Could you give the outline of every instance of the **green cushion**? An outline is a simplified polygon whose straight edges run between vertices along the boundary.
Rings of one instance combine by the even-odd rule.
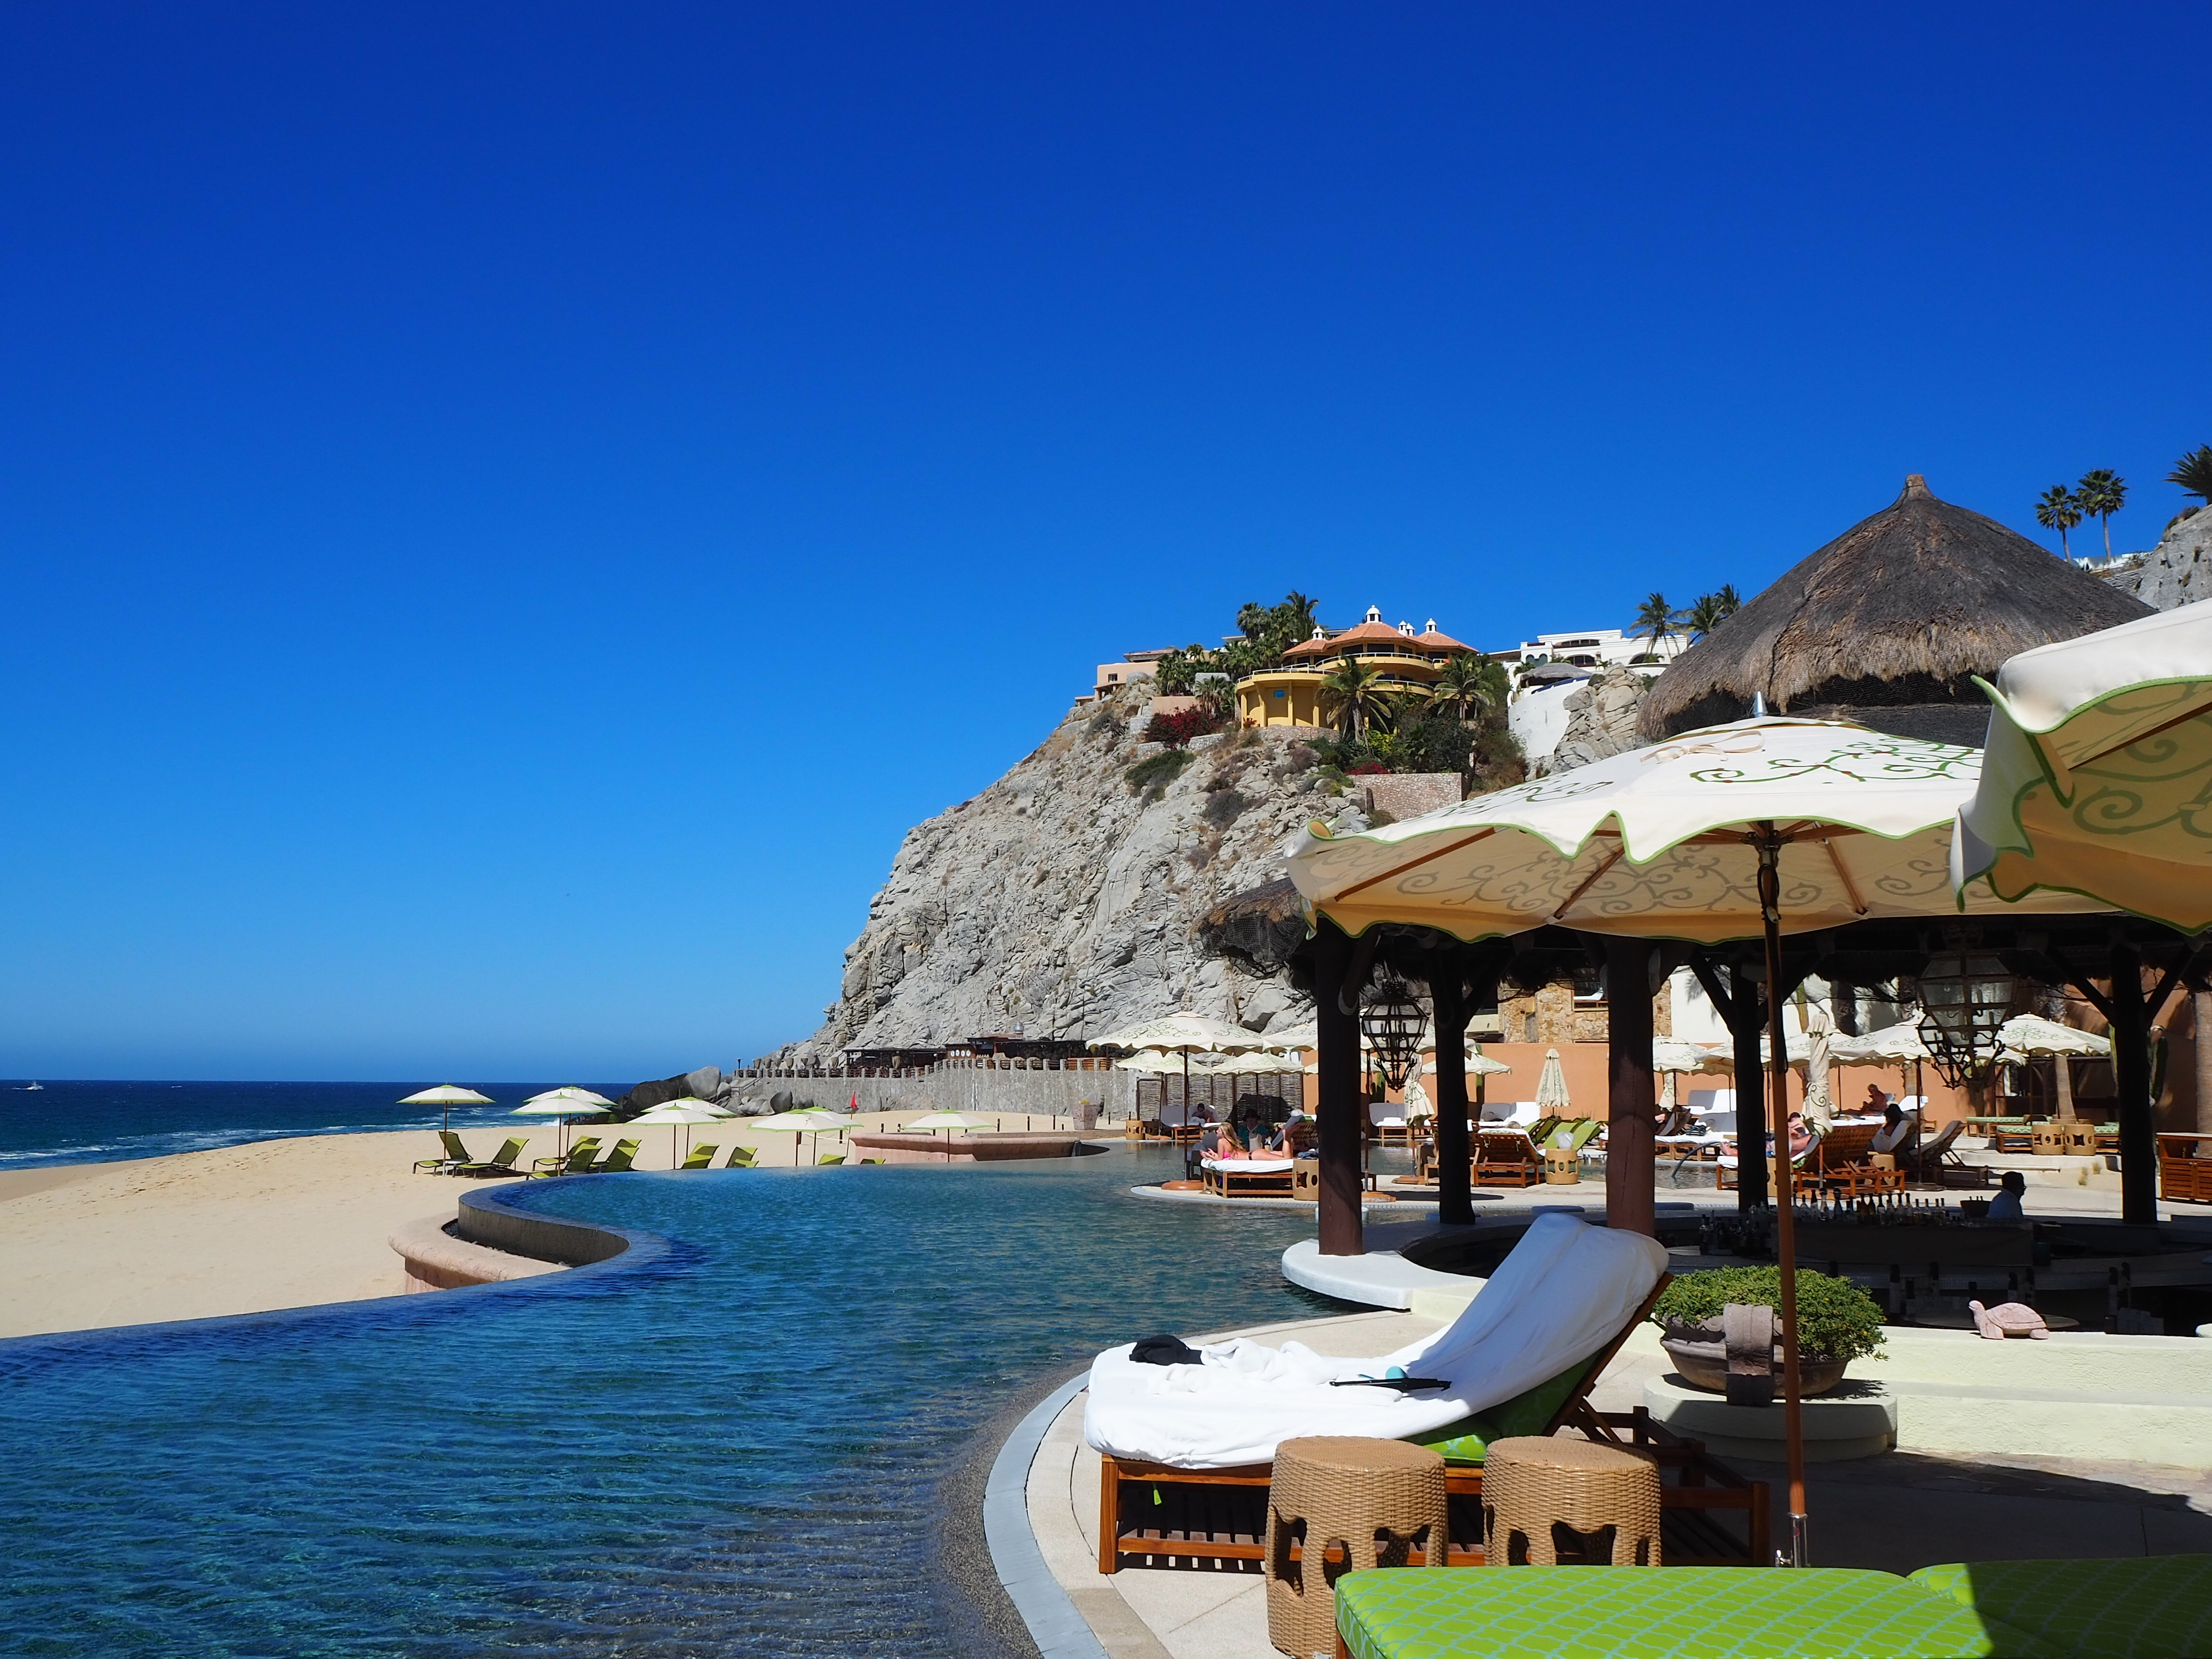
[[[1348,1573],[1335,1584],[1339,1630],[1354,1659],[1988,1659],[1995,1655],[2053,1659],[2057,1651],[1976,1612],[1883,1572],[1843,1569],[1531,1567],[1500,1569],[1389,1569]]]
[[[1522,1394],[1484,1411],[1420,1435],[1404,1437],[1412,1443],[1437,1450],[1449,1464],[1480,1467],[1486,1460],[1487,1443],[1503,1438],[1543,1434],[1557,1413],[1589,1370],[1593,1361],[1586,1360]]]
[[[2051,1648],[2086,1659],[2155,1659],[2212,1654],[2212,1556],[2191,1555],[2107,1559],[2063,1559],[1942,1565],[1911,1574],[1911,1582],[2039,1638]]]

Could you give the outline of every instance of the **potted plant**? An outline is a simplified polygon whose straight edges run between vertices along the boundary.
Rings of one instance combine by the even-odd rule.
[[[1726,1356],[1722,1337],[1722,1310],[1729,1304],[1780,1308],[1779,1267],[1753,1266],[1690,1273],[1673,1280],[1655,1304],[1650,1318],[1662,1329],[1662,1345],[1683,1379],[1694,1387],[1720,1393],[1726,1389]],[[1879,1353],[1884,1346],[1881,1310],[1873,1297],[1850,1280],[1800,1267],[1795,1274],[1802,1395],[1812,1397],[1838,1385],[1850,1360]],[[1774,1364],[1778,1379],[1783,1364],[1778,1322]]]

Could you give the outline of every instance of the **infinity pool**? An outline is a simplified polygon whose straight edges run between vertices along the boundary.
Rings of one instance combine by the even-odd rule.
[[[174,1656],[749,1655],[974,1656],[992,1646],[944,1578],[937,1553],[938,1485],[970,1454],[979,1428],[1104,1346],[1156,1330],[1195,1331],[1301,1316],[1321,1304],[1279,1279],[1275,1256],[1311,1224],[1294,1212],[1231,1212],[1133,1199],[1127,1187],[1180,1172],[1173,1153],[1123,1151],[1028,1165],[627,1176],[532,1186],[532,1206],[666,1235],[676,1247],[649,1267],[538,1279],[497,1291],[416,1296],[303,1315],[0,1343],[0,1628],[12,1653]]]

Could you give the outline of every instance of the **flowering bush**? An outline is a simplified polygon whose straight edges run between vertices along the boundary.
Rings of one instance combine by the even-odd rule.
[[[1349,768],[1349,775],[1374,775],[1388,774],[1390,769],[1380,760],[1371,760]]]
[[[1197,737],[1219,730],[1219,719],[1211,708],[1198,707],[1152,716],[1142,734],[1146,741],[1164,744],[1173,749],[1182,749]]]

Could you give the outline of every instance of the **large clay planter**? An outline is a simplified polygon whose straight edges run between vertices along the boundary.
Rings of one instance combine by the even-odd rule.
[[[1713,1321],[1693,1326],[1675,1327],[1662,1338],[1662,1345],[1680,1377],[1692,1387],[1717,1394],[1726,1392],[1726,1350]],[[1849,1362],[1800,1354],[1801,1396],[1812,1397],[1828,1393],[1843,1381]],[[1784,1361],[1778,1342],[1772,1356],[1778,1398]]]

